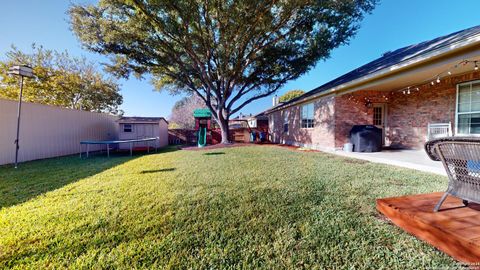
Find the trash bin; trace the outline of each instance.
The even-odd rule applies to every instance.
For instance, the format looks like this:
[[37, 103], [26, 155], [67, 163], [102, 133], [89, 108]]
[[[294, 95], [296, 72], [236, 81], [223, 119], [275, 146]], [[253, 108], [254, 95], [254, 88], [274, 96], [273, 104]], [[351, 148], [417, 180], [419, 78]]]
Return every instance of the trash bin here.
[[265, 142], [266, 139], [265, 132], [260, 132], [259, 137], [259, 138], [261, 142]]
[[351, 143], [346, 143], [345, 145], [344, 143], [343, 151], [348, 152], [353, 152], [353, 144]]
[[250, 134], [250, 142], [255, 142], [256, 140], [256, 132], [252, 131]]

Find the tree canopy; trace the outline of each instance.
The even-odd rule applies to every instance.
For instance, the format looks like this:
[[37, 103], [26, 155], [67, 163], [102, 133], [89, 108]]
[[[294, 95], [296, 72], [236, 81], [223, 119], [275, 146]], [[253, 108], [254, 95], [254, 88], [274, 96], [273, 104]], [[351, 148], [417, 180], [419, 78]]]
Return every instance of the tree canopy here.
[[286, 102], [291, 100], [304, 94], [306, 92], [302, 90], [291, 90], [287, 92], [286, 93], [279, 97], [279, 102]]
[[122, 97], [119, 92], [119, 85], [111, 78], [107, 78], [97, 70], [95, 65], [84, 58], [71, 57], [66, 51], [61, 52], [45, 49], [40, 46], [32, 45], [32, 53], [29, 54], [21, 51], [13, 46], [10, 51], [6, 53], [6, 61], [0, 61], [0, 97], [11, 99], [18, 99], [19, 87], [18, 78], [7, 74], [8, 70], [12, 65], [23, 64], [31, 66], [34, 72], [34, 78], [25, 80], [24, 85], [24, 94], [23, 96], [26, 101], [59, 106], [68, 108], [99, 112], [119, 113], [118, 106], [122, 104]]
[[372, 11], [377, 0], [290, 0], [278, 1], [238, 0], [234, 1], [222, 0], [100, 0], [96, 5], [74, 5], [70, 10], [72, 29], [87, 49], [112, 57], [108, 69], [118, 76], [151, 74], [156, 88], [176, 93], [185, 93], [195, 94], [203, 100], [222, 129], [222, 142], [228, 142], [228, 118], [251, 102], [273, 94], [288, 81], [295, 79], [308, 71], [320, 60], [328, 57], [332, 49], [346, 43], [356, 32], [365, 13]]

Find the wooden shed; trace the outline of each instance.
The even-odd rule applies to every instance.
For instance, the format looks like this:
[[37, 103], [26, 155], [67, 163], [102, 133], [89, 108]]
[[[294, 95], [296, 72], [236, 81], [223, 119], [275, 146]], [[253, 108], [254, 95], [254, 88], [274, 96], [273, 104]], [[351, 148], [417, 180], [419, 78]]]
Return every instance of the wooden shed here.
[[[123, 117], [118, 120], [119, 126], [119, 140], [125, 140], [140, 139], [158, 137], [157, 146], [158, 148], [163, 147], [168, 145], [168, 122], [162, 117]], [[147, 143], [136, 143], [134, 147], [147, 147]], [[120, 149], [126, 149], [130, 147], [127, 145], [119, 145]]]

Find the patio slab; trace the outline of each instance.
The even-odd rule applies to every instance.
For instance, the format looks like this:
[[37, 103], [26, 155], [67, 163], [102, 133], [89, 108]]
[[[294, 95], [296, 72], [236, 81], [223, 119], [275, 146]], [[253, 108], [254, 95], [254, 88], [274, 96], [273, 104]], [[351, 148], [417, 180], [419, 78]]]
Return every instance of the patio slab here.
[[380, 152], [367, 153], [351, 152], [345, 152], [340, 150], [332, 152], [335, 154], [347, 157], [360, 159], [372, 162], [385, 164], [408, 168], [441, 175], [446, 175], [446, 173], [441, 162], [432, 161], [427, 155], [424, 150], [383, 150]]
[[407, 232], [441, 250], [459, 261], [470, 264], [476, 264], [480, 262], [480, 205], [471, 203], [466, 208], [460, 199], [449, 196], [438, 213], [434, 213], [433, 208], [443, 194], [442, 192], [380, 199], [378, 199], [376, 204], [377, 210], [387, 217], [395, 224]]

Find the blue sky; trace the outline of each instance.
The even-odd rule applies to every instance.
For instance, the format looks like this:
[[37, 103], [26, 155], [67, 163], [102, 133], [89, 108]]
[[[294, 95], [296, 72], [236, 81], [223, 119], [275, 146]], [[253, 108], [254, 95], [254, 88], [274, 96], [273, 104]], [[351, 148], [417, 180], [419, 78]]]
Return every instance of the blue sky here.
[[[295, 81], [290, 82], [280, 90], [279, 95], [291, 89], [300, 89], [308, 91], [378, 57], [383, 53], [400, 47], [430, 39], [466, 28], [480, 24], [476, 11], [480, 10], [480, 0], [383, 0], [371, 14], [366, 16], [357, 35], [348, 44], [333, 51], [330, 58], [325, 61], [320, 61], [315, 68]], [[93, 61], [99, 63], [106, 62], [105, 58], [82, 49], [80, 44], [69, 28], [68, 17], [66, 13], [69, 6], [69, 1], [63, 0], [17, 0], [15, 1], [2, 1], [0, 12], [0, 56], [1, 60], [12, 44], [23, 50], [28, 50], [33, 42], [48, 49], [67, 50], [73, 55], [84, 56]], [[127, 81], [120, 80], [124, 102], [121, 107], [127, 115], [146, 116], [168, 116], [174, 103], [180, 97], [154, 91], [148, 80], [140, 81], [133, 78]], [[242, 112], [246, 114], [259, 112], [271, 106], [271, 96], [247, 105]], [[79, 3], [90, 2], [83, 0]], [[72, 0], [78, 4], [78, 0]]]

